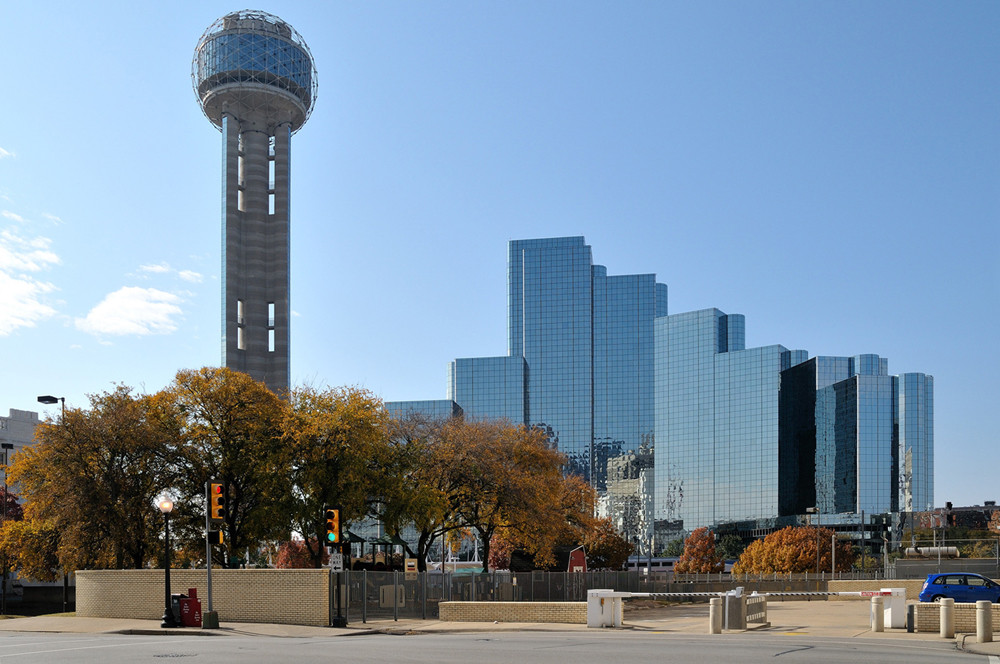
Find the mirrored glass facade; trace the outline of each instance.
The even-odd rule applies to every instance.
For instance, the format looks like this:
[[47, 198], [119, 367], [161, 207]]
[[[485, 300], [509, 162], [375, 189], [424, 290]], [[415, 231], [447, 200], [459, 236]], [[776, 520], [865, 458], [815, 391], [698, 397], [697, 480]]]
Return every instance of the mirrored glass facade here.
[[745, 348], [745, 316], [712, 309], [667, 315], [667, 288], [651, 274], [609, 275], [603, 266], [593, 264], [591, 247], [580, 237], [516, 240], [508, 245], [508, 356], [455, 359], [448, 367], [448, 396], [469, 419], [502, 418], [544, 429], [551, 443], [567, 456], [567, 470], [586, 478], [598, 492], [598, 516], [607, 516], [643, 554], [694, 528], [801, 514], [818, 505], [822, 512], [886, 512], [907, 500], [920, 505], [932, 503], [932, 378], [918, 374], [889, 377], [887, 360], [876, 355], [808, 358], [807, 352], [778, 345]]
[[905, 373], [898, 377], [898, 434], [900, 474], [900, 488], [899, 509], [906, 512], [931, 510], [934, 505], [934, 475], [933, 471], [934, 455], [933, 415], [934, 377], [920, 373]]
[[526, 370], [524, 358], [519, 357], [458, 358], [449, 364], [448, 381], [448, 398], [462, 404], [466, 416], [472, 419], [504, 419], [517, 423], [527, 423], [526, 392]]
[[716, 308], [667, 316], [656, 321], [655, 414], [656, 461], [654, 510], [658, 544], [673, 533], [722, 522], [766, 518], [778, 515], [778, 392], [781, 370], [806, 360], [806, 351], [791, 351], [780, 345], [744, 349], [745, 323], [743, 315], [728, 315]]
[[[803, 514], [807, 507], [816, 506], [820, 513], [880, 513], [929, 509], [933, 502], [932, 466], [933, 447], [932, 378], [921, 374], [888, 375], [888, 359], [871, 354], [848, 357], [817, 357], [781, 373], [779, 441], [782, 481], [779, 504], [780, 515]], [[903, 428], [909, 426], [912, 445], [903, 443]], [[906, 401], [901, 392], [908, 390], [912, 398]], [[907, 501], [919, 500], [912, 509], [907, 507]]]
[[431, 420], [441, 420], [462, 415], [462, 410], [460, 406], [449, 398], [445, 400], [425, 400], [405, 401], [385, 402], [385, 407], [388, 414], [395, 418], [403, 418], [410, 415], [420, 415]]

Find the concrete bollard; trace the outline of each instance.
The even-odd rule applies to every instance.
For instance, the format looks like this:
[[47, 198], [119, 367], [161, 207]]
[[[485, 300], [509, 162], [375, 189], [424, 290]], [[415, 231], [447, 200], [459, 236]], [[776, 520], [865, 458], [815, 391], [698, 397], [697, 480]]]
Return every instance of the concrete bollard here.
[[722, 614], [722, 597], [714, 597], [710, 599], [710, 627], [709, 634], [721, 634], [722, 630], [723, 615]]
[[954, 599], [950, 598], [943, 598], [939, 600], [940, 626], [940, 636], [943, 638], [954, 638], [955, 633], [954, 620]]
[[992, 635], [993, 631], [992, 620], [992, 604], [989, 600], [976, 601], [976, 620], [977, 642], [980, 643], [992, 642], [993, 638]]
[[882, 596], [873, 596], [871, 599], [871, 632], [884, 632], [884, 601]]

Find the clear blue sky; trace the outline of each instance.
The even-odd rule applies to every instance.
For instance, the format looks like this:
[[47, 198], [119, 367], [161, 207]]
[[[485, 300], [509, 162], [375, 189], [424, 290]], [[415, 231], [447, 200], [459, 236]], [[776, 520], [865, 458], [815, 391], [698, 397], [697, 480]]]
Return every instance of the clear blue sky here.
[[[669, 287], [671, 313], [713, 307], [747, 315], [747, 346], [778, 343], [817, 355], [881, 354], [893, 373], [920, 371], [936, 379], [936, 503], [972, 504], [1000, 497], [998, 213], [1000, 209], [1000, 3], [992, 2], [404, 2], [276, 2], [254, 7], [279, 15], [304, 35], [318, 63], [320, 96], [311, 119], [292, 140], [292, 378], [297, 384], [365, 386], [387, 400], [445, 397], [446, 363], [456, 357], [502, 355], [506, 349], [506, 242], [511, 239], [583, 234], [611, 274], [655, 272]], [[220, 134], [202, 115], [190, 87], [190, 61], [197, 39], [214, 19], [243, 5], [203, 2], [8, 2], [0, 13], [0, 63], [0, 407], [56, 412], [34, 403], [37, 394], [64, 396], [74, 407], [118, 382], [151, 392], [168, 384], [177, 370], [220, 363]]]

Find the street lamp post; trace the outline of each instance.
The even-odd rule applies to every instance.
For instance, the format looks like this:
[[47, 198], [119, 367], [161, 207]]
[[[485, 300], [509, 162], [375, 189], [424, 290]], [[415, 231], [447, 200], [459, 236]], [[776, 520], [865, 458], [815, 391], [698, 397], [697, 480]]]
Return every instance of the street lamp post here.
[[165, 612], [161, 623], [161, 627], [166, 628], [174, 628], [178, 626], [174, 617], [171, 602], [170, 575], [170, 568], [171, 564], [170, 555], [170, 543], [169, 516], [173, 508], [173, 502], [167, 498], [162, 498], [157, 505], [164, 516], [165, 528], [164, 560], [165, 580]]
[[[61, 401], [61, 425], [65, 428], [65, 397], [57, 397], [50, 395], [42, 395], [37, 397], [37, 402], [47, 405], [52, 405]], [[63, 613], [68, 612], [68, 594], [68, 572], [64, 569], [63, 588]]]
[[[0, 447], [3, 451], [4, 477], [4, 488], [2, 512], [2, 516], [0, 516], [0, 523], [5, 523], [7, 515], [8, 497], [7, 475], [8, 453], [14, 447], [12, 443], [0, 443]], [[0, 590], [0, 614], [6, 615], [7, 584], [8, 568], [6, 558], [3, 562], [2, 587]]]

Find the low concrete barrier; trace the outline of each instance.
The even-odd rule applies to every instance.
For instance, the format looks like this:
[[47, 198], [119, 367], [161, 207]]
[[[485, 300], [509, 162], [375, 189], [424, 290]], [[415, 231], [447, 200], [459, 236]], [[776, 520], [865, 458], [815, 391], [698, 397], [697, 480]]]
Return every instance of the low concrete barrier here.
[[587, 624], [587, 602], [499, 602], [495, 601], [477, 602], [452, 602], [439, 603], [439, 619], [443, 621], [456, 622], [507, 622]]

